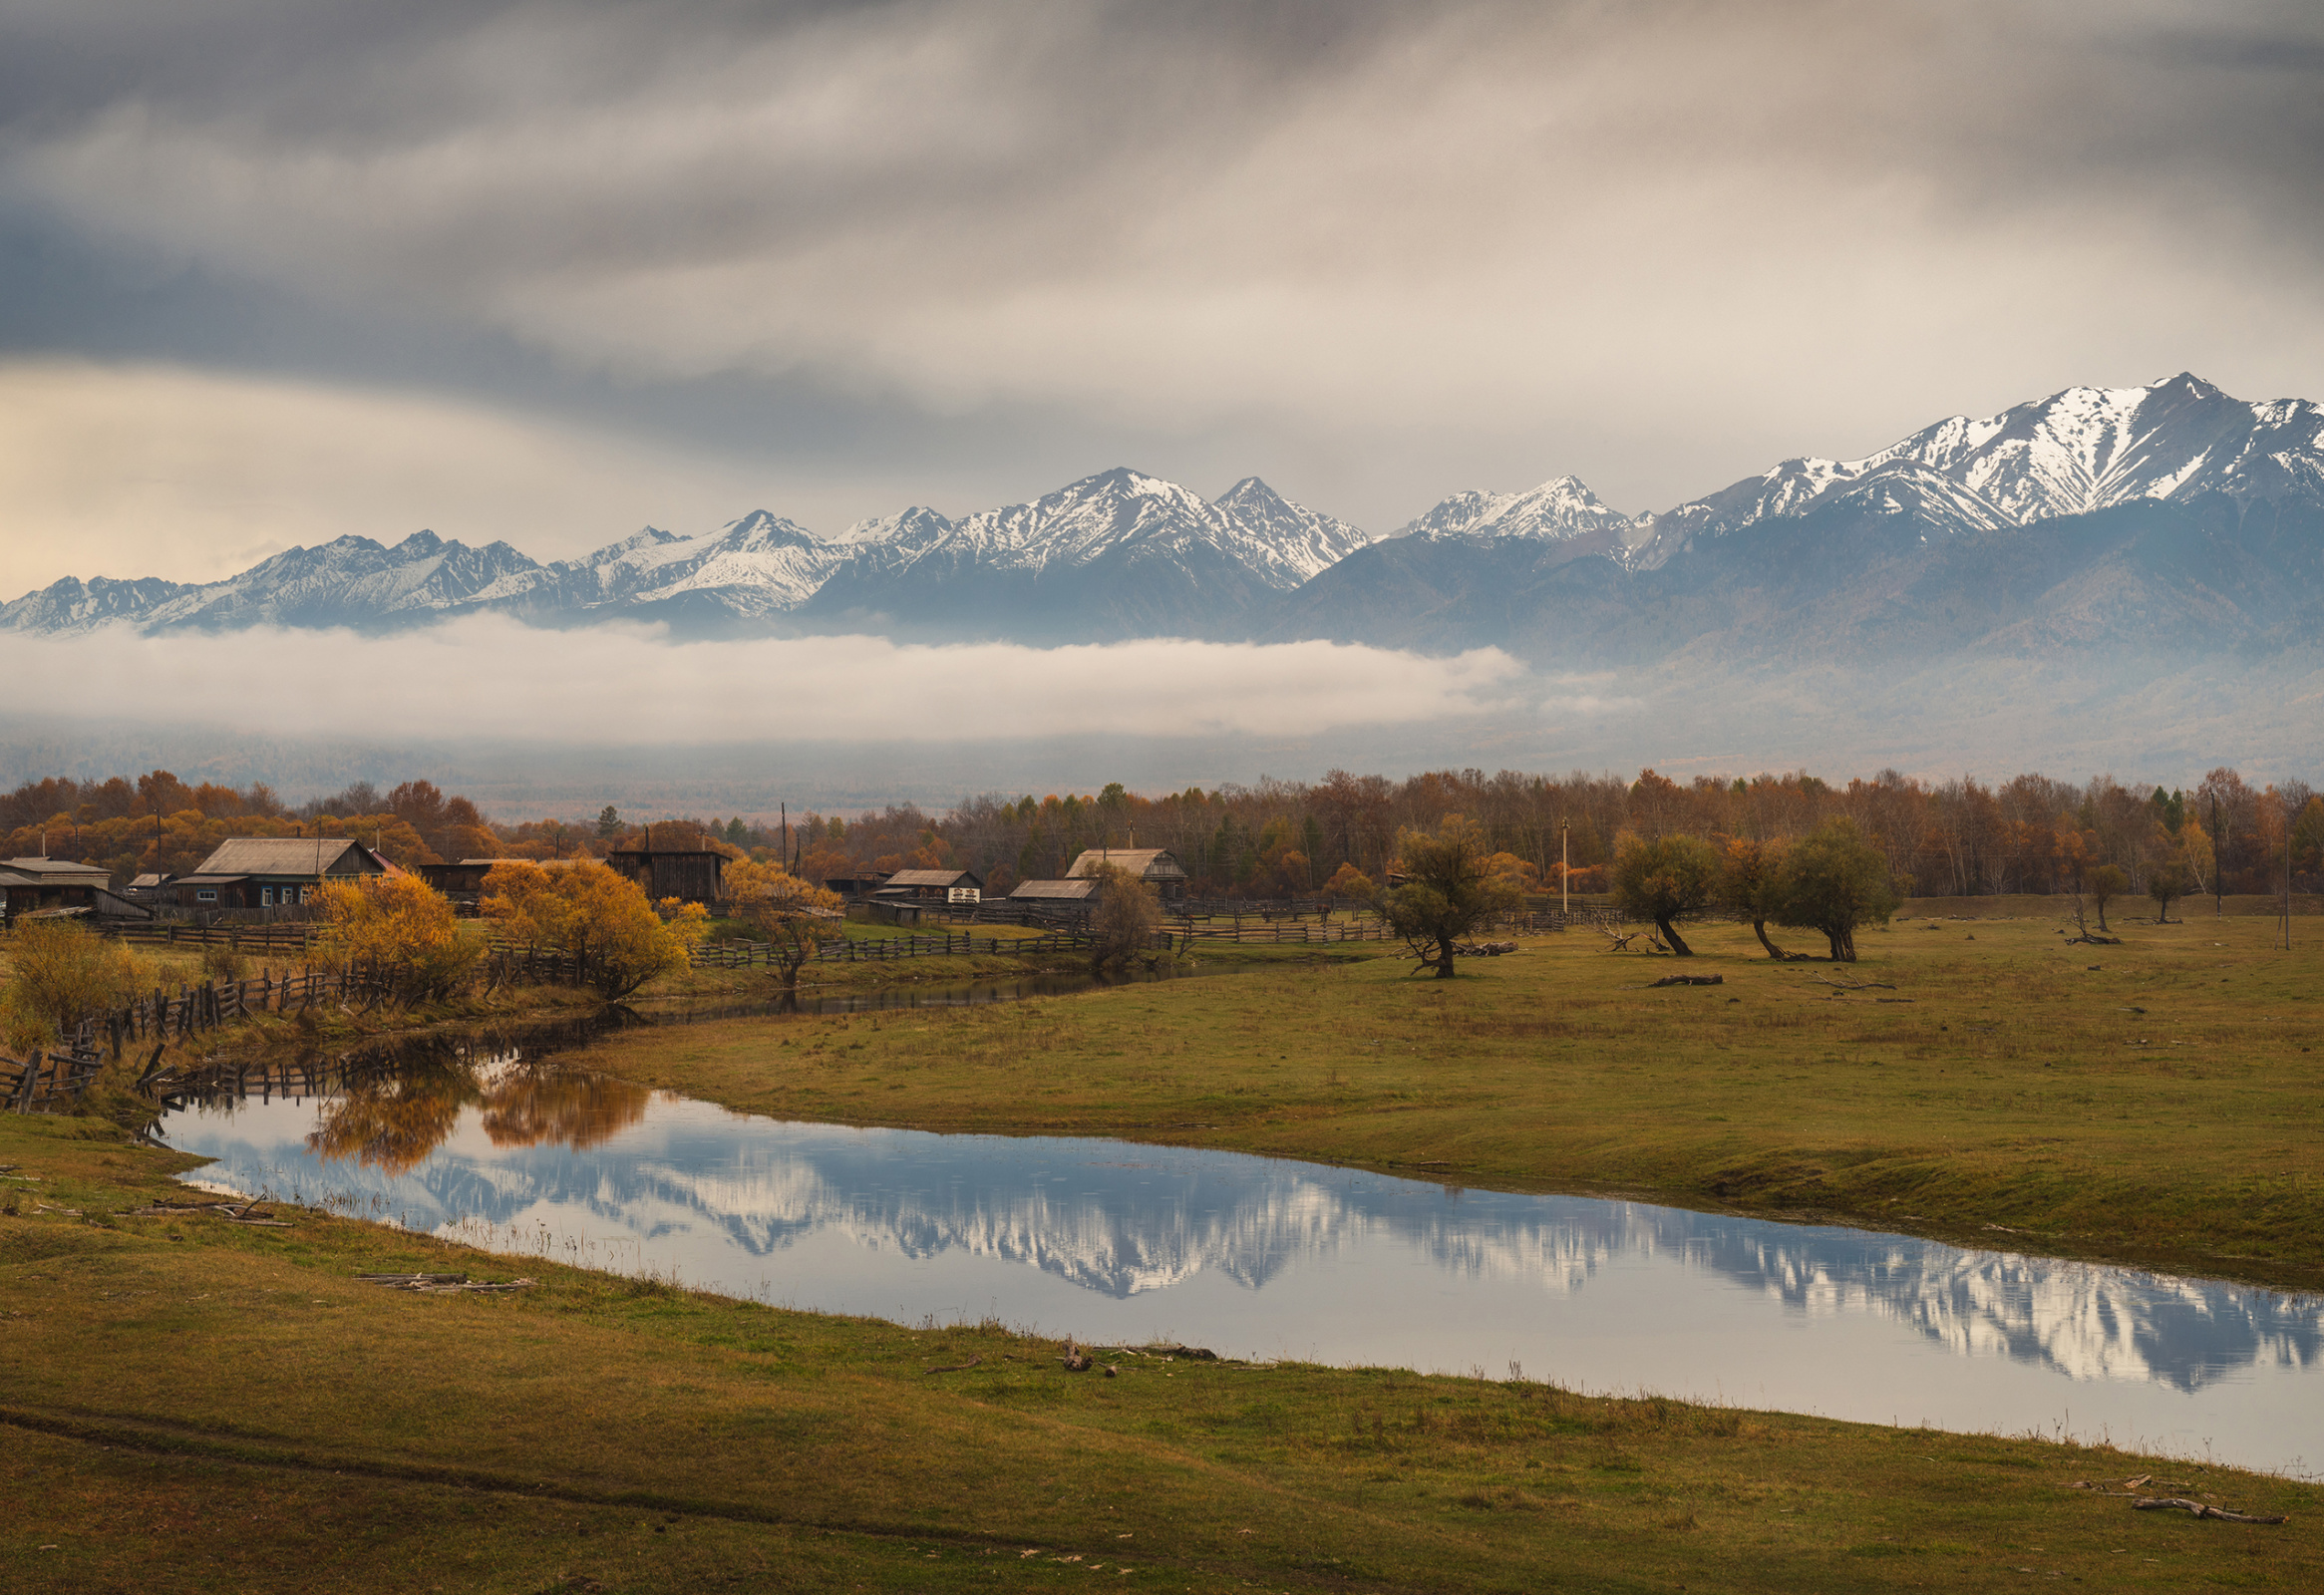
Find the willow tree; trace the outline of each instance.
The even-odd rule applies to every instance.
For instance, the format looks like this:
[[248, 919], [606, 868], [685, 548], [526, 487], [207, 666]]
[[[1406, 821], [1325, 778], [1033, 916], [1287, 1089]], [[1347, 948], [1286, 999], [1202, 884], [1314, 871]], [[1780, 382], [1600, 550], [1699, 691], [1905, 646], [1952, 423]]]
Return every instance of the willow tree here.
[[1723, 907], [1748, 922], [1772, 959], [1785, 961], [1807, 956], [1786, 951], [1773, 942], [1765, 927], [1777, 908], [1777, 886], [1781, 876], [1785, 848], [1780, 841], [1765, 842], [1745, 837], [1733, 837], [1727, 843], [1714, 893], [1715, 900]]
[[1721, 875], [1721, 857], [1711, 843], [1701, 837], [1676, 833], [1650, 837], [1626, 831], [1617, 838], [1613, 871], [1616, 900], [1625, 912], [1654, 921], [1661, 937], [1678, 957], [1692, 956], [1692, 951], [1676, 928], [1677, 919], [1697, 913], [1708, 904]]
[[1831, 960], [1851, 963], [1857, 959], [1853, 933], [1863, 923], [1885, 923], [1900, 903], [1885, 856], [1848, 817], [1831, 818], [1789, 846], [1777, 880], [1774, 917], [1778, 923], [1822, 932], [1827, 939]]
[[826, 943], [843, 938], [843, 901], [834, 893], [789, 873], [781, 864], [742, 859], [729, 864], [724, 874], [736, 914], [765, 937], [771, 950], [771, 970], [787, 993], [796, 991], [800, 971]]
[[1494, 867], [1494, 852], [1482, 826], [1460, 815], [1451, 815], [1433, 832], [1404, 830], [1396, 843], [1404, 880], [1386, 893], [1382, 906], [1390, 927], [1408, 943], [1424, 969], [1433, 967], [1439, 979], [1456, 976], [1456, 943], [1493, 917], [1522, 905], [1521, 891]]

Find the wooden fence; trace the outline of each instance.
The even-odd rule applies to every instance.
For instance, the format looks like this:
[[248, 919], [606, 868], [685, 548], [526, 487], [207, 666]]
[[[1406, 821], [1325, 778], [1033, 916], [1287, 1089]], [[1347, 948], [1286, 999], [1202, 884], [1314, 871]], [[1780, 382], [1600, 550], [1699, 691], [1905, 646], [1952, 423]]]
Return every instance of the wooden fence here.
[[0, 1104], [21, 1115], [47, 1103], [80, 1098], [106, 1065], [105, 1055], [97, 1048], [94, 1024], [85, 1023], [63, 1051], [35, 1052], [23, 1062], [0, 1058], [0, 1068], [8, 1082], [0, 1091]]

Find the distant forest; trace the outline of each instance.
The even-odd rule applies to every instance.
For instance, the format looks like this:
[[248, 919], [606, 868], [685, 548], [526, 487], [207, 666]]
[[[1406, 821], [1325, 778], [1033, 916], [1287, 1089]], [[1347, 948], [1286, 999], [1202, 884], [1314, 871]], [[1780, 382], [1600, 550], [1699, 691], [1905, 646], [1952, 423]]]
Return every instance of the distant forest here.
[[[1282, 897], [1318, 891], [1345, 863], [1376, 879], [1393, 861], [1398, 833], [1460, 812], [1483, 823], [1511, 870], [1544, 891], [1558, 886], [1563, 834], [1577, 891], [1604, 889], [1603, 867], [1622, 831], [1781, 838], [1801, 835], [1831, 814], [1848, 814], [1883, 848], [1906, 894], [1963, 896], [2072, 890], [2086, 868], [2115, 863], [2141, 891], [2151, 865], [2182, 858], [2206, 889], [2263, 893], [2281, 888], [2288, 834], [2297, 889], [2324, 890], [2324, 799], [2301, 781], [2259, 789], [2222, 767], [2188, 791], [2128, 788], [2105, 776], [2080, 786], [2029, 773], [1989, 787], [1967, 779], [1932, 785], [1890, 772], [1838, 786], [1804, 773], [1676, 782], [1647, 769], [1635, 778], [1444, 771], [1397, 781], [1336, 771], [1315, 784], [1272, 781], [1145, 797], [1111, 784], [1095, 795], [971, 798], [938, 815], [907, 804], [851, 816], [800, 813], [787, 826], [703, 816], [651, 822], [656, 846], [697, 839], [735, 854], [788, 863], [808, 879], [911, 867], [971, 868], [998, 894], [1023, 879], [1059, 876], [1085, 847], [1168, 847], [1204, 896]], [[293, 805], [262, 786], [187, 785], [166, 771], [131, 779], [28, 782], [0, 799], [0, 844], [10, 856], [47, 855], [103, 864], [123, 882], [142, 872], [187, 873], [229, 835], [357, 836], [401, 865], [470, 857], [572, 857], [639, 843], [644, 829], [608, 805], [595, 822], [489, 820], [470, 800], [418, 780], [381, 792], [367, 783]]]

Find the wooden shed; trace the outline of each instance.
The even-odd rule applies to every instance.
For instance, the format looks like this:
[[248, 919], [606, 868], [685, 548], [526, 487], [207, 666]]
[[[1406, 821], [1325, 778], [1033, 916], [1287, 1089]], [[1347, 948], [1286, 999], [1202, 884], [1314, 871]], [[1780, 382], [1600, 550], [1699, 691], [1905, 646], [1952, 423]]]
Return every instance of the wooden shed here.
[[965, 869], [914, 869], [899, 871], [888, 877], [877, 892], [877, 897], [892, 900], [908, 897], [915, 900], [974, 905], [981, 901], [983, 882], [979, 876]]
[[659, 848], [652, 845], [650, 838], [642, 846], [611, 851], [605, 859], [610, 867], [636, 882], [651, 900], [671, 898], [714, 905], [727, 899], [722, 876], [727, 854], [707, 848]]

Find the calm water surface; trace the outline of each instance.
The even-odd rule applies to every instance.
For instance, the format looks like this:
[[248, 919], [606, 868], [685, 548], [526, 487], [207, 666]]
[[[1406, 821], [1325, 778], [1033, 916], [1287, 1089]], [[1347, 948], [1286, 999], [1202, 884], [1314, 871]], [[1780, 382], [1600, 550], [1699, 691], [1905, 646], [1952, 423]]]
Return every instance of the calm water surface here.
[[219, 1159], [188, 1178], [211, 1187], [326, 1205], [508, 1252], [662, 1276], [775, 1304], [915, 1322], [986, 1318], [1101, 1343], [1182, 1340], [1234, 1355], [1543, 1379], [1590, 1391], [1641, 1391], [1952, 1430], [2063, 1433], [2306, 1473], [2324, 1450], [2324, 1300], [1835, 1228], [1799, 1226], [1624, 1202], [1465, 1190], [1298, 1162], [1095, 1139], [950, 1136], [766, 1120], [555, 1065], [476, 1052], [387, 1075], [345, 1077], [320, 1098], [221, 1094], [168, 1112], [160, 1130], [173, 1146]]

